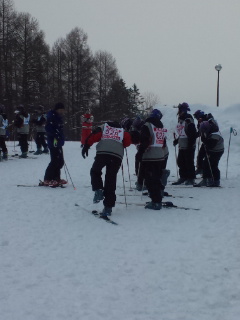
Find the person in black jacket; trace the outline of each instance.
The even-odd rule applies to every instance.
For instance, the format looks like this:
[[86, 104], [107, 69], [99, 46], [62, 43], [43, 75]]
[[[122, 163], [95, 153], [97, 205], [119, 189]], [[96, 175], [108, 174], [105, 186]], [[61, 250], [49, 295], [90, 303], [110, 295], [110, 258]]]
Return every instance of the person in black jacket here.
[[174, 147], [178, 144], [179, 150], [177, 162], [179, 168], [179, 172], [180, 178], [175, 182], [171, 185], [178, 185], [184, 183], [187, 185], [194, 185], [195, 173], [194, 159], [196, 144], [196, 140], [197, 134], [196, 129], [192, 115], [187, 112], [190, 111], [189, 105], [185, 102], [178, 105], [178, 123], [176, 129], [178, 136], [173, 142]]
[[165, 129], [162, 122], [161, 123], [162, 114], [159, 109], [154, 109], [146, 120], [144, 124], [141, 129], [140, 136], [140, 142], [137, 154], [136, 155], [137, 160], [139, 161], [143, 171], [143, 175], [145, 180], [145, 184], [149, 193], [151, 200], [145, 207], [147, 209], [160, 210], [162, 207], [162, 192], [164, 188], [161, 180], [163, 171], [166, 167], [167, 160], [168, 156], [168, 149], [166, 143], [166, 137], [167, 129]]
[[1, 160], [2, 159], [7, 160], [8, 158], [8, 150], [6, 146], [6, 130], [8, 126], [8, 121], [7, 116], [5, 112], [5, 107], [2, 105], [0, 105], [0, 162]]
[[211, 124], [209, 121], [204, 121], [200, 124], [199, 133], [200, 131], [201, 138], [205, 151], [206, 156], [203, 161], [203, 180], [194, 186], [200, 187], [204, 186], [213, 187], [220, 187], [220, 171], [218, 167], [219, 162], [224, 152], [224, 140], [219, 131], [220, 130], [216, 130], [216, 126]]
[[[211, 113], [205, 114], [204, 111], [198, 110], [193, 114], [193, 115], [196, 120], [198, 121], [197, 126], [198, 131], [197, 133], [197, 137], [200, 137], [201, 135], [199, 130], [200, 126], [203, 121], [208, 121], [210, 124], [212, 129], [217, 132], [219, 131], [219, 127], [217, 121], [216, 121]], [[197, 159], [196, 167], [197, 167], [195, 174], [197, 175], [203, 173], [203, 162], [206, 155], [204, 144], [201, 144], [201, 146], [198, 152]]]
[[47, 115], [47, 120], [45, 128], [46, 129], [48, 146], [49, 147], [51, 160], [45, 172], [44, 181], [44, 185], [48, 186], [52, 186], [54, 187], [62, 184], [66, 184], [68, 182], [60, 178], [61, 173], [61, 169], [64, 165], [63, 148], [62, 148], [65, 142], [64, 134], [63, 129], [63, 121], [62, 117], [65, 111], [64, 105], [60, 102], [55, 105], [54, 109], [49, 111]]
[[[45, 136], [46, 132], [45, 127], [47, 117], [45, 112], [44, 111], [44, 107], [40, 105], [36, 111], [37, 115], [36, 116], [32, 121], [33, 125], [34, 123], [36, 127], [36, 133], [35, 140], [37, 147], [37, 151], [33, 154], [35, 155], [39, 155], [43, 153], [47, 153], [49, 152], [48, 149], [47, 144], [45, 140]], [[43, 146], [43, 151], [42, 149]]]
[[28, 148], [28, 140], [29, 130], [30, 114], [26, 111], [24, 106], [23, 105], [19, 105], [17, 108], [16, 112], [15, 110], [16, 115], [15, 122], [14, 120], [14, 125], [17, 129], [17, 130], [19, 141], [20, 148], [22, 153], [20, 156], [22, 158], [27, 158]]

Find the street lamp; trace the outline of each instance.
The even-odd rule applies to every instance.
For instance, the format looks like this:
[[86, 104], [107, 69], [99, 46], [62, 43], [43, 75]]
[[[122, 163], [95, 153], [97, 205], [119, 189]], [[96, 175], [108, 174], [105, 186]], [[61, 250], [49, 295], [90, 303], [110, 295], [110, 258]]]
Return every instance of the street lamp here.
[[217, 106], [219, 106], [219, 72], [220, 72], [222, 68], [221, 64], [217, 64], [215, 67], [215, 68], [218, 73], [217, 88]]

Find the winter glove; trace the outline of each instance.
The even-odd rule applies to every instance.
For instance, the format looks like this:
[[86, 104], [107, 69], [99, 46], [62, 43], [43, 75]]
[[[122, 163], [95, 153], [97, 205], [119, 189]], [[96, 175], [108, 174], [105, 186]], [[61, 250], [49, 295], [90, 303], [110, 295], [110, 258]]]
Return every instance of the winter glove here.
[[85, 144], [82, 150], [82, 156], [85, 160], [85, 157], [88, 157], [88, 151], [90, 147], [91, 146], [89, 146], [86, 144]]
[[55, 147], [57, 147], [58, 143], [58, 141], [55, 137], [53, 143], [54, 148]]
[[178, 138], [176, 139], [174, 139], [173, 144], [173, 146], [176, 146], [178, 143]]

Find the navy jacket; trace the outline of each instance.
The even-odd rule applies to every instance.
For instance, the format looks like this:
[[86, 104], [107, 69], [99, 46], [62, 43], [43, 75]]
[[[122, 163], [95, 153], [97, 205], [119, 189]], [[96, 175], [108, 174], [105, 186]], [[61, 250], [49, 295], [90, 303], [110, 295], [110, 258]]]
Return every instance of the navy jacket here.
[[[45, 127], [47, 135], [47, 139], [48, 147], [50, 148], [57, 147], [61, 147], [63, 146], [65, 141], [63, 129], [63, 120], [61, 116], [54, 110], [50, 110], [47, 114], [47, 121]], [[57, 141], [57, 145], [55, 147], [54, 144], [54, 139], [58, 140]]]

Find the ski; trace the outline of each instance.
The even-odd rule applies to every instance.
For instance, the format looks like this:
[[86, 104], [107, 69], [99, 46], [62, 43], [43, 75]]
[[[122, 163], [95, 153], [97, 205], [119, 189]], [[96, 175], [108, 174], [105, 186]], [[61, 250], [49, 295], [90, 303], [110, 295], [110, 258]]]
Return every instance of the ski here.
[[[189, 198], [191, 199], [195, 198], [191, 196], [184, 197], [186, 196], [175, 196], [168, 193], [165, 194], [164, 192], [164, 197], [179, 198]], [[139, 194], [135, 195], [131, 194], [127, 194], [126, 197], [133, 196], [139, 196], [143, 195], [144, 196], [148, 196], [148, 192], [144, 192], [143, 194]], [[123, 194], [117, 194], [117, 196], [126, 196]]]
[[96, 210], [92, 210], [91, 212], [94, 216], [99, 218], [103, 220], [108, 223], [115, 225], [118, 225], [118, 223], [117, 223], [112, 220], [107, 216], [101, 216], [99, 212]]
[[20, 184], [16, 186], [19, 187], [47, 187], [56, 188], [60, 187], [61, 188], [65, 188], [65, 186], [61, 184], [60, 184], [56, 186], [50, 186], [50, 185], [48, 186], [44, 185], [43, 181], [39, 180], [39, 184], [38, 185], [36, 184], [37, 185], [32, 184], [34, 185], [29, 184], [31, 185], [24, 184]]
[[[186, 210], [194, 210], [198, 211], [200, 210], [199, 208], [195, 208], [180, 206], [174, 205], [172, 202], [168, 201], [166, 202], [162, 202], [162, 207], [165, 208], [172, 208]], [[127, 203], [127, 205], [146, 206], [146, 202], [145, 204], [141, 203]], [[125, 204], [125, 202], [117, 202], [115, 203], [121, 204]]]
[[25, 157], [27, 158], [23, 158], [17, 154], [13, 155], [9, 155], [9, 157], [16, 159], [38, 159], [38, 157], [30, 156]]
[[[115, 222], [106, 216], [106, 217], [101, 216], [99, 212], [96, 210], [92, 210], [91, 213], [92, 214], [96, 217], [101, 219], [108, 223], [115, 225], [117, 225], [119, 224]], [[89, 210], [85, 209], [87, 208], [82, 208], [81, 206], [81, 210], [82, 209], [85, 211], [89, 212]], [[77, 203], [75, 203], [75, 206], [80, 207], [79, 204]]]

